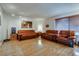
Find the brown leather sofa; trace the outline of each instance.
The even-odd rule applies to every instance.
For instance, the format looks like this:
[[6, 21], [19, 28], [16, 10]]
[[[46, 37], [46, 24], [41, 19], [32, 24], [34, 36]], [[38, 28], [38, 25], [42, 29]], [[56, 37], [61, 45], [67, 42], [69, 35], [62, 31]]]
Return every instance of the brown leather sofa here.
[[45, 34], [44, 32], [41, 36], [41, 38], [53, 41], [56, 41], [56, 39], [58, 35], [58, 31], [56, 30], [47, 30]]
[[59, 36], [57, 38], [57, 42], [65, 44], [69, 45], [67, 44], [69, 44], [69, 40], [72, 40], [74, 43], [75, 35], [74, 31], [65, 30], [61, 30], [59, 33]]
[[20, 40], [30, 39], [38, 37], [37, 32], [36, 34], [34, 30], [18, 30], [17, 35], [17, 39]]
[[57, 30], [47, 30], [45, 34], [44, 32], [41, 37], [44, 39], [45, 39], [57, 42], [69, 45], [69, 40], [72, 40], [74, 43], [75, 35], [74, 31], [64, 30], [59, 31]]

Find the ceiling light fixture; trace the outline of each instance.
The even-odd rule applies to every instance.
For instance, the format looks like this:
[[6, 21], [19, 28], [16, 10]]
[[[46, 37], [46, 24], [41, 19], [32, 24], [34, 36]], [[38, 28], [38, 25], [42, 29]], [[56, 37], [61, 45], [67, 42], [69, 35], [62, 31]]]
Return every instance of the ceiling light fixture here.
[[10, 15], [13, 16], [15, 16], [15, 14]]
[[18, 16], [21, 18], [22, 18], [22, 16]]

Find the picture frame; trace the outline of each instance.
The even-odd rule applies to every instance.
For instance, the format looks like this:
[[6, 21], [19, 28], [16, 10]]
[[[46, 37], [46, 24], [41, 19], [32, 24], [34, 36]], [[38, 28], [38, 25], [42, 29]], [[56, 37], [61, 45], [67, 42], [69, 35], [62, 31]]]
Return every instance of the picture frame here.
[[32, 21], [22, 21], [21, 26], [21, 28], [32, 28]]

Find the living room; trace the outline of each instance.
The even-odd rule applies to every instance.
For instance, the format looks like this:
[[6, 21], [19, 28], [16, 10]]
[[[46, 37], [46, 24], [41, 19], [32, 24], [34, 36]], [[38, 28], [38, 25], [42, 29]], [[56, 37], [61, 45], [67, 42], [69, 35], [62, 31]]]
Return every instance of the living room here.
[[[10, 3], [11, 4], [5, 3], [1, 3], [0, 6], [0, 34], [1, 32], [0, 37], [0, 44], [2, 47], [0, 50], [1, 51], [3, 52], [1, 53], [0, 54], [1, 55], [39, 55], [37, 56], [42, 55], [71, 55], [71, 56], [73, 55], [72, 50], [73, 52], [73, 48], [77, 48], [79, 46], [79, 42], [78, 37], [79, 39], [79, 33], [78, 29], [79, 25], [79, 19], [78, 21], [79, 17], [79, 7], [78, 9], [79, 4], [63, 4], [65, 3], [59, 4], [48, 4], [40, 3], [36, 4], [32, 3], [27, 4], [26, 2], [26, 4]], [[53, 51], [52, 53], [49, 51], [53, 50], [53, 46], [55, 51]], [[61, 50], [63, 50], [65, 51], [61, 53]], [[37, 51], [40, 49], [40, 52]], [[33, 49], [35, 48], [35, 50], [31, 50]], [[7, 52], [5, 52], [6, 50], [7, 48]], [[29, 49], [26, 48], [30, 47], [29, 48]], [[69, 51], [66, 50], [70, 49], [69, 50]], [[66, 51], [67, 53], [64, 52]], [[65, 12], [62, 12], [63, 11]], [[11, 49], [8, 49], [9, 48]], [[60, 48], [62, 49], [59, 49]], [[23, 50], [25, 51], [22, 51]], [[27, 52], [29, 53], [26, 53]], [[36, 52], [38, 53], [35, 53]]]

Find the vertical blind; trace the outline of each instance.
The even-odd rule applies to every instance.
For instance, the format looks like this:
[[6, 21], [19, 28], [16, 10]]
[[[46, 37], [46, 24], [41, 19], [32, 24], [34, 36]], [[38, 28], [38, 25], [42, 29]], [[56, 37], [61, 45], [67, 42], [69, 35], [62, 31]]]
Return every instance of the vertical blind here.
[[73, 16], [75, 17], [64, 18], [56, 20], [56, 28], [55, 26], [56, 30], [70, 30], [79, 31], [79, 16]]

